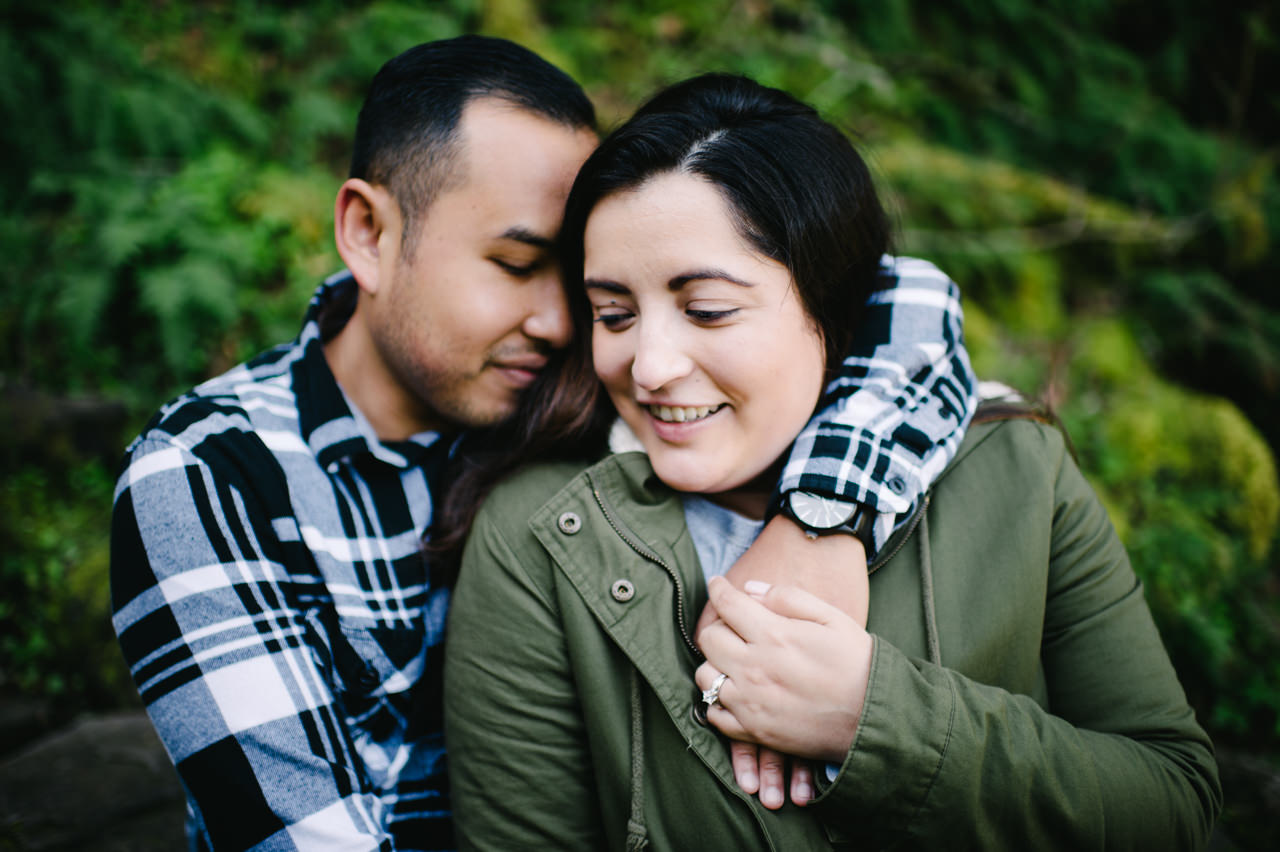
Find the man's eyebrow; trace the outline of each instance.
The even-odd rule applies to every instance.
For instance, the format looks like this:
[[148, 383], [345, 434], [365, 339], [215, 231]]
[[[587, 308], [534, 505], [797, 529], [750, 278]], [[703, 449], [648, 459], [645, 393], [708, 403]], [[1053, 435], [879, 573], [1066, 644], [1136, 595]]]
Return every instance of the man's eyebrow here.
[[691, 281], [704, 280], [722, 280], [745, 287], [755, 287], [754, 283], [736, 277], [721, 269], [711, 268], [695, 270], [674, 277], [668, 281], [668, 290], [678, 291]]
[[555, 244], [554, 240], [534, 232], [522, 226], [514, 226], [503, 232], [499, 238], [511, 240], [523, 243], [540, 249], [547, 250], [554, 248]]
[[618, 294], [623, 295], [630, 294], [630, 289], [623, 285], [617, 282], [605, 279], [599, 279], [589, 278], [584, 280], [584, 289], [596, 289]]

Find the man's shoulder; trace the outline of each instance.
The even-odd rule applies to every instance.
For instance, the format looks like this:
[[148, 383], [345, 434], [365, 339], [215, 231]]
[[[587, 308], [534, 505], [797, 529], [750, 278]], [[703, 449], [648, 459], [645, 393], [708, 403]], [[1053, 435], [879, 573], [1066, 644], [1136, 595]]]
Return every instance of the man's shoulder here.
[[884, 275], [901, 281], [936, 286], [947, 286], [952, 284], [951, 278], [932, 262], [928, 260], [904, 255], [884, 255], [881, 259], [881, 270]]
[[293, 344], [282, 344], [224, 372], [167, 401], [153, 416], [130, 445], [127, 453], [132, 456], [167, 447], [193, 452], [200, 447], [249, 441], [260, 445], [263, 430], [296, 430], [298, 420], [296, 399], [289, 373]]

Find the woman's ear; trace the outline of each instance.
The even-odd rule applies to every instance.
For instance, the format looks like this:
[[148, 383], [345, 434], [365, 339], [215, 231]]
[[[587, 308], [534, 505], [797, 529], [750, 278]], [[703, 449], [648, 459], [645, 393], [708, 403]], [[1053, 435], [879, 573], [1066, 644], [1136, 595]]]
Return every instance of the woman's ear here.
[[361, 179], [351, 178], [343, 183], [336, 196], [334, 218], [335, 242], [339, 254], [362, 290], [371, 294], [376, 293], [379, 287], [383, 256], [390, 252], [398, 252], [401, 223], [399, 207], [389, 190], [380, 186], [375, 186]]

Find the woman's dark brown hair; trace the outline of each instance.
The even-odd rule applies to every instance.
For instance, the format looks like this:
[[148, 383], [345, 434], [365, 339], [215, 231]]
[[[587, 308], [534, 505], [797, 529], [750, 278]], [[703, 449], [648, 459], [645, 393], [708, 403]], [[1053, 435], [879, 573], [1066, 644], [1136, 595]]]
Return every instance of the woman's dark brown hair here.
[[829, 367], [835, 367], [849, 349], [869, 294], [881, 284], [879, 262], [888, 249], [890, 227], [864, 161], [843, 134], [806, 105], [787, 94], [738, 76], [711, 73], [679, 83], [659, 93], [604, 141], [582, 167], [569, 194], [561, 237], [561, 263], [574, 334], [573, 343], [528, 393], [514, 419], [499, 429], [475, 435], [459, 454], [438, 515], [433, 547], [455, 562], [478, 505], [497, 481], [525, 462], [570, 458], [592, 459], [603, 453], [615, 414], [594, 373], [591, 356], [591, 307], [582, 289], [584, 231], [589, 214], [604, 197], [636, 187], [661, 173], [686, 173], [705, 180], [720, 190], [743, 237], [758, 251], [789, 269], [802, 302], [821, 333]]

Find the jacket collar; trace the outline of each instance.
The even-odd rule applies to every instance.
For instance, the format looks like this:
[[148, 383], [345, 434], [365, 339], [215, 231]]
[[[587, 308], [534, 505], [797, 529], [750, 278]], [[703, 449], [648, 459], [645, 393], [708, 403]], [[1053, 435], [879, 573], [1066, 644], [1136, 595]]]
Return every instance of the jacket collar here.
[[[529, 527], [596, 616], [625, 649], [630, 643], [624, 639], [651, 636], [653, 619], [676, 620], [675, 651], [696, 666], [702, 656], [693, 646], [691, 632], [708, 597], [698, 558], [684, 520], [683, 507], [676, 493], [656, 479], [646, 455], [635, 452], [611, 455], [579, 474], [533, 515]], [[614, 591], [618, 581], [629, 583], [635, 594], [621, 605]], [[566, 534], [561, 522], [569, 515], [576, 516], [583, 534]], [[649, 677], [642, 655], [633, 661]]]
[[336, 381], [324, 355], [323, 344], [344, 327], [355, 309], [356, 284], [349, 271], [344, 270], [325, 280], [313, 295], [300, 332], [293, 345], [300, 352], [291, 369], [298, 409], [301, 436], [324, 469], [333, 473], [339, 464], [367, 454], [396, 468], [407, 469], [428, 460], [428, 449], [440, 439], [439, 433], [430, 431], [417, 434], [404, 441], [384, 442], [379, 439], [368, 420], [350, 400]]

